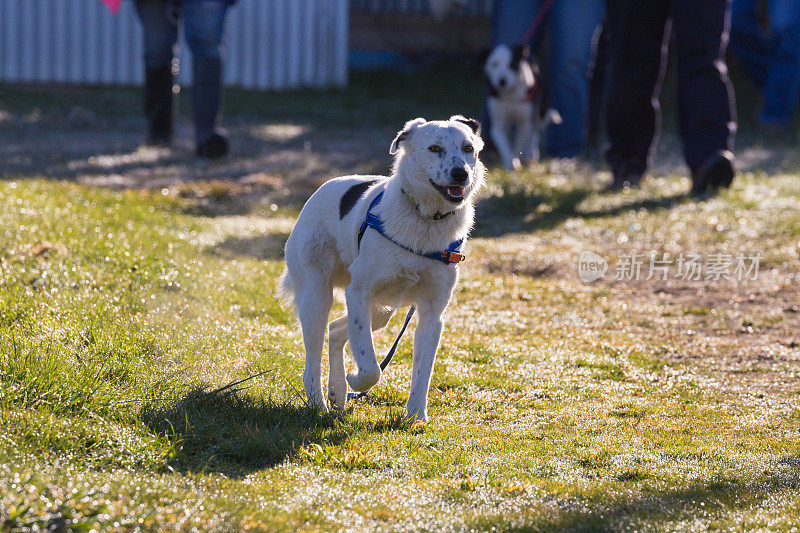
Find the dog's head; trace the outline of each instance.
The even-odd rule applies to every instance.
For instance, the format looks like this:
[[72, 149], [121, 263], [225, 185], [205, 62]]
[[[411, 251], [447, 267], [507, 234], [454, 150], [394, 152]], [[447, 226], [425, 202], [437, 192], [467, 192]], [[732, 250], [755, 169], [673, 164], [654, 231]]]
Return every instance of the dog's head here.
[[407, 122], [391, 144], [390, 154], [395, 155], [395, 172], [403, 181], [402, 185], [426, 211], [437, 212], [452, 211], [454, 206], [464, 205], [483, 184], [485, 169], [477, 156], [484, 145], [480, 135], [480, 124], [475, 120], [456, 115], [444, 121], [429, 121], [419, 118]]
[[517, 87], [521, 80], [525, 85], [532, 85], [535, 81], [533, 77], [533, 70], [529, 61], [529, 47], [525, 45], [519, 45], [511, 48], [501, 43], [493, 49], [486, 60], [484, 70], [490, 85], [494, 91], [500, 94]]

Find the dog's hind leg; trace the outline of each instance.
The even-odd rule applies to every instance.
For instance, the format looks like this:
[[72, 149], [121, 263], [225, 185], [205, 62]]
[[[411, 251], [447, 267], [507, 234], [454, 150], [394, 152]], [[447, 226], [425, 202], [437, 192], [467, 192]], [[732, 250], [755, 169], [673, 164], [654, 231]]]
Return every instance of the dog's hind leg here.
[[[328, 325], [329, 337], [329, 355], [330, 369], [328, 383], [328, 398], [333, 409], [344, 409], [347, 395], [347, 387], [344, 357], [344, 347], [348, 339], [348, 317], [345, 315], [334, 320]], [[372, 311], [371, 330], [376, 331], [382, 329], [394, 314], [394, 308], [376, 307]]]
[[325, 399], [322, 388], [321, 361], [325, 335], [326, 325], [332, 303], [333, 297], [329, 279], [319, 275], [311, 275], [306, 278], [300, 287], [296, 288], [296, 294], [295, 299], [302, 330], [306, 356], [303, 377], [304, 385], [309, 404], [327, 411]]

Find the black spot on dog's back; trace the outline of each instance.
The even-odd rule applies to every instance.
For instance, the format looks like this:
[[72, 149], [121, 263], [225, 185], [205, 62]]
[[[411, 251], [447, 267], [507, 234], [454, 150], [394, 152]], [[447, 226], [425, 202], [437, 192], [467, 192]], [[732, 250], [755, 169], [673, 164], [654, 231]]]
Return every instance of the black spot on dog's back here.
[[359, 183], [350, 187], [341, 198], [339, 210], [340, 219], [343, 219], [369, 187], [374, 184], [377, 180], [372, 180]]

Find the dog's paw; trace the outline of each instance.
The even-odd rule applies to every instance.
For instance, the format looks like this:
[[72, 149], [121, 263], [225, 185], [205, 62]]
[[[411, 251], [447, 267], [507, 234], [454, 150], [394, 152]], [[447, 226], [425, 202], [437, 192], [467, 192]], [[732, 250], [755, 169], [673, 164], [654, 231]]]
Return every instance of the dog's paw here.
[[343, 390], [336, 391], [332, 390], [328, 390], [328, 400], [332, 409], [339, 411], [344, 410], [347, 398], [347, 390], [346, 385]]
[[374, 369], [368, 370], [360, 369], [359, 373], [349, 373], [347, 376], [347, 381], [351, 389], [360, 392], [366, 392], [375, 385], [377, 384], [380, 378], [381, 374], [380, 368], [376, 364]]
[[523, 167], [522, 163], [519, 158], [514, 158], [512, 161], [512, 166], [514, 171], [520, 171]]
[[324, 397], [321, 391], [311, 394], [307, 394], [307, 402], [310, 407], [318, 409], [323, 412], [328, 412], [328, 407]]
[[316, 409], [323, 413], [328, 413], [329, 409], [326, 403], [327, 402], [317, 402], [315, 401], [313, 402], [309, 400], [308, 402], [308, 406], [313, 409]]
[[406, 420], [407, 420], [413, 423], [419, 422], [422, 423], [427, 423], [428, 421], [426, 410], [409, 407], [407, 409]]

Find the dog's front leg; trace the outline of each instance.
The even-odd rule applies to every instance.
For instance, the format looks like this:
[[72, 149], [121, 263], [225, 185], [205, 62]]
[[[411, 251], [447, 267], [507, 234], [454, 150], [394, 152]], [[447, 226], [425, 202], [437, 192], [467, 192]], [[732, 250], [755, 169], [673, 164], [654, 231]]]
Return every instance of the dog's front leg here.
[[345, 291], [346, 297], [349, 338], [353, 357], [355, 360], [358, 371], [347, 375], [347, 382], [354, 391], [365, 392], [379, 382], [381, 371], [376, 359], [371, 330], [371, 303], [363, 286], [357, 286], [352, 282]]
[[[328, 386], [328, 398], [332, 407], [338, 410], [344, 409], [347, 396], [347, 390], [346, 373], [344, 359], [344, 347], [348, 337], [348, 318], [346, 314], [329, 323], [329, 341], [330, 353], [329, 357], [330, 367]], [[394, 308], [376, 307], [372, 309], [372, 319], [371, 328], [373, 332], [385, 327], [394, 313]]]
[[490, 129], [490, 136], [500, 157], [503, 167], [507, 170], [519, 170], [521, 166], [520, 162], [513, 152], [506, 134], [505, 130], [499, 126], [492, 125]]
[[407, 418], [427, 422], [427, 398], [437, 351], [439, 345], [442, 329], [441, 313], [426, 312], [421, 309], [418, 321], [418, 326], [415, 333], [412, 372], [411, 389], [407, 406]]

